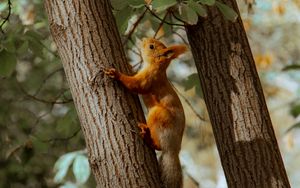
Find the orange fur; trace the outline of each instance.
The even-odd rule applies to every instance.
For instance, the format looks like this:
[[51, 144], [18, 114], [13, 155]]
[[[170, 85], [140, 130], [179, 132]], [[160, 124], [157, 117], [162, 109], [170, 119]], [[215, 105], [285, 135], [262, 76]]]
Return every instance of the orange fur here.
[[142, 40], [142, 54], [144, 62], [144, 66], [135, 76], [128, 76], [118, 72], [114, 69], [110, 69], [105, 72], [109, 76], [121, 82], [129, 90], [143, 95], [143, 99], [149, 111], [146, 124], [142, 123], [138, 123], [141, 130], [141, 135], [147, 144], [153, 148], [162, 151], [162, 155], [160, 159], [161, 172], [162, 180], [167, 188], [171, 187], [173, 188], [182, 187], [182, 177], [181, 168], [178, 155], [180, 151], [182, 138], [185, 125], [185, 118], [183, 108], [179, 98], [167, 79], [166, 70], [171, 61], [187, 50], [186, 45], [176, 45], [167, 47], [162, 43], [157, 40], [150, 38]]

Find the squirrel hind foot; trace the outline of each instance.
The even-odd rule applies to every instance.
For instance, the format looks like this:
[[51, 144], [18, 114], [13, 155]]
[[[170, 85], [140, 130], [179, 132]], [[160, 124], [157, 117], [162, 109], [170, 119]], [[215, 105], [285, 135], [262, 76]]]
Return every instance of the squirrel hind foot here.
[[160, 143], [156, 143], [151, 134], [151, 131], [147, 125], [148, 124], [140, 123], [139, 122], [138, 126], [140, 129], [141, 130], [140, 133], [141, 136], [146, 143], [147, 145], [156, 150], [161, 150], [161, 148], [159, 144]]

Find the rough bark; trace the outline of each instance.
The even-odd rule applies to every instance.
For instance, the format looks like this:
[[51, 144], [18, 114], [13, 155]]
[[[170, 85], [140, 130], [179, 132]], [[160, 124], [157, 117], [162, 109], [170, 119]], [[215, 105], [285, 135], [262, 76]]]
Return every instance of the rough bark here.
[[130, 94], [116, 82], [104, 75], [102, 71], [104, 67], [115, 67], [123, 72], [129, 71], [121, 42], [111, 10], [110, 2], [107, 0], [67, 0], [63, 1], [59, 0], [46, 0], [45, 5], [49, 19], [51, 33], [59, 52], [77, 111], [86, 142], [89, 156], [89, 161], [98, 186], [101, 187], [160, 187], [161, 183], [158, 174], [158, 167], [156, 157], [154, 151], [148, 148], [138, 134], [137, 121], [144, 121], [143, 114], [137, 97]]
[[[211, 7], [208, 12], [208, 17], [200, 20], [198, 24], [194, 26], [187, 26], [186, 29], [192, 52], [195, 60], [202, 86], [206, 103], [211, 121], [222, 164], [227, 181], [228, 187], [245, 188], [286, 188], [290, 187], [289, 183], [272, 125], [255, 65], [250, 47], [240, 18], [235, 22], [226, 21], [216, 7]], [[235, 0], [225, 0], [224, 2], [238, 12], [238, 8]]]

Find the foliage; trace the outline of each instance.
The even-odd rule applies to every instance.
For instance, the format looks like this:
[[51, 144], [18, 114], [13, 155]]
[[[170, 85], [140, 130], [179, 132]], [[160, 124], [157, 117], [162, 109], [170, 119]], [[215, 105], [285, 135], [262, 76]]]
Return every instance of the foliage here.
[[193, 88], [195, 88], [196, 93], [199, 97], [203, 97], [202, 89], [201, 86], [199, 78], [198, 73], [194, 73], [190, 75], [184, 80], [183, 80], [182, 84], [184, 88], [185, 91], [187, 91]]
[[[216, 5], [225, 18], [231, 21], [235, 21], [237, 17], [237, 13], [231, 8], [225, 4], [218, 1], [212, 0], [202, 0], [198, 1], [192, 0], [185, 0], [181, 1], [173, 0], [153, 0], [150, 4], [150, 1], [138, 0], [122, 1], [124, 0], [113, 0], [112, 3], [113, 9], [114, 9], [118, 27], [121, 34], [125, 33], [128, 25], [128, 20], [138, 15], [144, 15], [142, 12], [148, 11], [157, 18], [166, 22], [174, 24], [182, 25], [187, 24], [197, 24], [198, 20], [198, 16], [203, 17], [207, 17], [207, 11], [206, 13], [207, 6], [212, 6]], [[155, 21], [151, 18], [147, 17], [146, 21], [150, 20]], [[158, 25], [153, 23], [152, 22], [153, 26]]]
[[[2, 25], [3, 33], [0, 33], [0, 62], [1, 66], [0, 71], [0, 127], [1, 131], [0, 136], [0, 142], [1, 146], [0, 153], [0, 187], [54, 187], [53, 175], [52, 168], [56, 159], [65, 152], [84, 148], [84, 141], [81, 135], [79, 124], [68, 87], [61, 64], [54, 45], [49, 35], [48, 25], [43, 6], [43, 1], [18, 0], [12, 2], [12, 7], [11, 14], [8, 21]], [[0, 1], [1, 17], [4, 18], [8, 12], [7, 1]]]
[[73, 183], [74, 186], [79, 186], [85, 183], [88, 179], [90, 175], [90, 169], [87, 157], [84, 155], [82, 155], [86, 152], [82, 151], [77, 151], [73, 152], [67, 153], [61, 156], [56, 162], [54, 166], [54, 169], [56, 173], [54, 178], [54, 182], [59, 183], [65, 182], [63, 186], [67, 186], [70, 182], [65, 180], [68, 171], [73, 161], [73, 166], [72, 170], [76, 180], [76, 184]]

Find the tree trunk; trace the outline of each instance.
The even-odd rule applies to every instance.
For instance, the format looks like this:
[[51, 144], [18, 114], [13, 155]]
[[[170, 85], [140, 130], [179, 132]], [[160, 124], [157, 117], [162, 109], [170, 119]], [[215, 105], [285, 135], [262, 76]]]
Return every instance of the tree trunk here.
[[[229, 188], [286, 188], [290, 187], [287, 176], [266, 105], [262, 89], [256, 69], [252, 54], [240, 16], [236, 22], [226, 21], [222, 14], [218, 11], [216, 7], [211, 7], [208, 11], [208, 17], [199, 21], [197, 25], [193, 26], [186, 26], [186, 30], [198, 71], [201, 82], [215, 137], [221, 160]], [[235, 0], [225, 0], [226, 4], [233, 8], [237, 12], [239, 12]]]
[[116, 82], [109, 78], [103, 74], [103, 68], [115, 67], [123, 72], [128, 73], [129, 69], [119, 35], [111, 9], [110, 1], [106, 0], [67, 0], [63, 1], [59, 0], [45, 0], [45, 6], [48, 14], [51, 33], [59, 52], [74, 101], [81, 124], [85, 139], [88, 151], [90, 165], [98, 186], [103, 187], [160, 187], [161, 183], [157, 172], [159, 172], [155, 153], [146, 146], [138, 134], [137, 121], [145, 121], [140, 104], [137, 97], [130, 94]]

